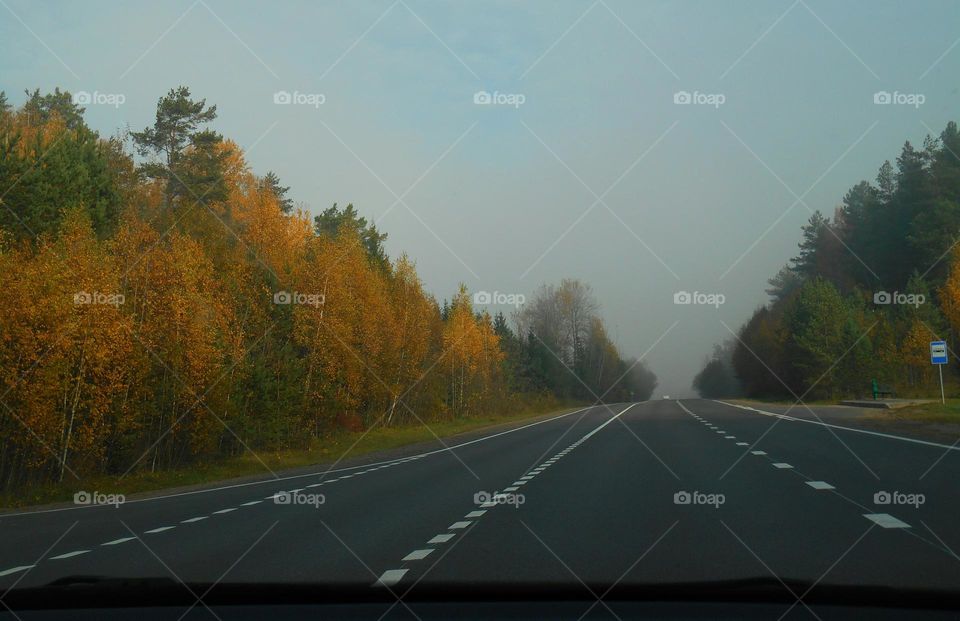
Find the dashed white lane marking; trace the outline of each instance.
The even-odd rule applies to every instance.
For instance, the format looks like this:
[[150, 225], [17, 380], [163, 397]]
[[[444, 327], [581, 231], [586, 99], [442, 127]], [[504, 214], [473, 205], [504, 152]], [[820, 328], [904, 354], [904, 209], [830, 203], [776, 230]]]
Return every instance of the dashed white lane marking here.
[[[540, 466], [533, 469], [512, 484], [512, 487], [507, 487], [504, 491], [514, 491], [531, 480], [558, 459], [576, 448], [582, 443], [635, 405], [632, 404], [563, 450]], [[394, 569], [385, 571], [372, 586], [377, 587], [389, 587], [399, 582], [408, 571], [408, 569]], [[433, 552], [436, 548], [427, 548], [413, 551], [403, 558], [402, 562], [420, 560]], [[472, 511], [466, 514], [466, 518], [476, 519], [485, 514], [487, 509], [498, 505], [495, 501], [491, 500], [480, 504], [481, 509]], [[445, 543], [454, 537], [455, 533], [446, 533], [434, 536], [427, 544]], [[463, 530], [476, 522], [465, 520], [455, 522], [449, 526], [447, 530]]]
[[375, 587], [389, 587], [394, 585], [399, 582], [408, 571], [408, 569], [392, 569], [384, 572], [373, 585]]
[[725, 439], [736, 439], [736, 437], [732, 435], [729, 435], [725, 436]]
[[749, 443], [745, 442], [737, 442], [736, 445], [739, 446], [749, 446]]
[[192, 523], [208, 519], [208, 516], [199, 516], [201, 517], [196, 517], [180, 521], [182, 522], [180, 523]]
[[[593, 405], [540, 420], [524, 425], [453, 445], [446, 445], [442, 448], [419, 454], [405, 459], [346, 467], [335, 471], [340, 472], [377, 465], [381, 467], [389, 467], [410, 461], [441, 453], [447, 453], [462, 447], [492, 440], [495, 438], [514, 433], [533, 427], [553, 422], [593, 409]], [[178, 493], [154, 496], [138, 499], [127, 499], [125, 505], [137, 503], [154, 502], [195, 495], [213, 493], [231, 489], [250, 487], [272, 484], [282, 481], [314, 477], [325, 472], [313, 472], [283, 477], [214, 487]], [[61, 508], [24, 512], [13, 514], [17, 517], [22, 517], [40, 514], [88, 509], [97, 505], [81, 505]], [[264, 498], [270, 500], [272, 496]]]
[[511, 486], [504, 488], [505, 493], [506, 492], [513, 492], [518, 490], [520, 488], [517, 486]]
[[163, 527], [160, 527], [145, 531], [145, 533], [150, 534], [154, 534], [162, 532], [173, 529], [176, 527], [174, 526], [167, 526]]
[[15, 567], [5, 570], [0, 571], [0, 577], [8, 575], [29, 569], [35, 567], [35, 565], [27, 565], [23, 566], [19, 566]]
[[423, 549], [415, 550], [403, 558], [402, 561], [406, 561], [421, 560], [427, 556], [435, 550], [431, 548], [432, 549]]
[[751, 451], [751, 454], [756, 455], [766, 455], [768, 454], [764, 451], [759, 450], [758, 450]]
[[256, 501], [245, 502], [247, 503], [243, 503], [239, 506], [247, 507], [245, 506], [252, 506], [258, 504], [262, 502], [262, 500], [254, 500]]
[[901, 436], [862, 429], [852, 428], [819, 421], [777, 414], [770, 412], [747, 406], [716, 400], [714, 402], [743, 410], [752, 411], [762, 415], [771, 416], [792, 421], [812, 424], [839, 429], [846, 431], [871, 435], [918, 444], [936, 447], [949, 450], [960, 451], [960, 446], [956, 445], [949, 445]]
[[792, 469], [793, 467], [791, 464], [783, 462], [778, 462], [780, 463], [772, 463], [773, 467], [780, 469]]
[[307, 485], [306, 488], [312, 488], [319, 487], [325, 484], [324, 482], [320, 482], [322, 483], [310, 484], [312, 485]]
[[884, 528], [910, 528], [910, 525], [886, 513], [879, 513], [875, 514], [865, 514], [863, 516]]
[[103, 543], [102, 546], [111, 546], [134, 540], [136, 537], [125, 537], [117, 539], [107, 542]]
[[70, 558], [88, 553], [91, 551], [87, 549], [85, 550], [80, 550], [72, 551], [67, 553], [52, 557], [50, 557], [50, 560], [58, 560]]
[[228, 508], [216, 511], [213, 512], [214, 515], [223, 514], [231, 512], [237, 510], [237, 509], [238, 508], [234, 507], [232, 508]]
[[820, 490], [826, 490], [835, 489], [835, 487], [830, 484], [823, 481], [807, 481], [806, 484], [815, 489]]

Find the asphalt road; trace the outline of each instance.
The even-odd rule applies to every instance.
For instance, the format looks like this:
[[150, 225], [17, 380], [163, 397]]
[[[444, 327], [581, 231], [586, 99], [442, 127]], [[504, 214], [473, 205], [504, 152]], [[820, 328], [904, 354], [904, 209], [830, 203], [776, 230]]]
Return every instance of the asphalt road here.
[[[960, 522], [960, 451], [948, 447], [820, 425], [813, 416], [797, 421], [708, 400], [663, 400], [590, 408], [401, 459], [219, 489], [128, 502], [118, 507], [84, 507], [0, 516], [0, 589], [41, 585], [66, 576], [167, 577], [186, 582], [343, 582], [407, 588], [415, 585], [471, 582], [595, 584], [709, 581], [762, 577], [832, 584], [884, 585], [960, 590]], [[293, 503], [277, 503], [273, 495], [294, 490]]]

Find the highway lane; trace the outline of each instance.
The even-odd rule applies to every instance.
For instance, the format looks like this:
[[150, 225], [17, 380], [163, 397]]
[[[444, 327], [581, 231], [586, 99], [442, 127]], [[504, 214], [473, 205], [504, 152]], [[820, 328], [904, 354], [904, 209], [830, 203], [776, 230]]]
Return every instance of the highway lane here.
[[[727, 579], [759, 576], [814, 581], [960, 589], [960, 561], [950, 550], [960, 550], [958, 475], [960, 455], [942, 448], [780, 419], [709, 400], [660, 401], [593, 407], [505, 433], [492, 434], [453, 448], [334, 472], [102, 508], [0, 517], [0, 572], [35, 565], [0, 577], [0, 587], [44, 584], [65, 575], [166, 576], [187, 581], [307, 581], [376, 584], [405, 589], [417, 583], [486, 582], [636, 583]], [[274, 504], [272, 493], [299, 489], [301, 494], [322, 493], [325, 501], [317, 506]], [[925, 494], [922, 505], [876, 505], [873, 495], [881, 491]], [[477, 505], [475, 495], [484, 491], [511, 494], [485, 506]]]
[[[504, 432], [492, 433], [446, 451], [441, 446], [426, 453], [377, 464], [340, 468], [328, 474], [319, 474], [127, 503], [118, 507], [90, 507], [35, 514], [10, 514], [0, 518], [5, 537], [0, 542], [0, 575], [0, 587], [44, 584], [64, 575], [171, 576], [187, 581], [215, 581], [243, 555], [245, 560], [233, 566], [229, 580], [374, 581], [368, 569], [406, 554], [407, 538], [449, 526], [443, 521], [473, 508], [473, 494], [515, 481], [540, 454], [578, 434], [587, 432], [610, 418], [609, 408], [597, 406]], [[276, 492], [300, 489], [303, 494], [323, 494], [323, 504], [276, 504], [270, 499]], [[263, 535], [262, 545], [252, 546]]]

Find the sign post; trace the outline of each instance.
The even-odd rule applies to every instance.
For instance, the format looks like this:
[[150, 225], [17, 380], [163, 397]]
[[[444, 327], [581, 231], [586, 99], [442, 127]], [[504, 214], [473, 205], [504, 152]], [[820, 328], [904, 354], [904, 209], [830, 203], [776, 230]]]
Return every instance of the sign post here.
[[942, 375], [942, 369], [943, 365], [947, 364], [947, 346], [945, 341], [932, 341], [930, 344], [930, 351], [931, 363], [938, 366], [941, 391], [941, 400], [942, 404], [945, 404], [945, 400]]

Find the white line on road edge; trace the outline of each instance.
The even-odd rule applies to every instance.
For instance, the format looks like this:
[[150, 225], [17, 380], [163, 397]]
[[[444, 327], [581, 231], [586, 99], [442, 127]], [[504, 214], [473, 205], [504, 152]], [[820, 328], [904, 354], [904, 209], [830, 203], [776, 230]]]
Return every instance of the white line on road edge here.
[[868, 430], [848, 427], [829, 423], [773, 413], [755, 408], [718, 400], [714, 400], [714, 402], [744, 410], [751, 411], [762, 415], [775, 417], [796, 422], [800, 422], [823, 426], [852, 432], [865, 434], [939, 448], [960, 451], [960, 446], [954, 445], [950, 445], [890, 434]]
[[[489, 440], [525, 429], [554, 421], [602, 406], [590, 406], [538, 421], [457, 444], [407, 457], [341, 468], [327, 471], [323, 470], [283, 477], [278, 477], [229, 485], [136, 499], [127, 499], [124, 505], [162, 500], [252, 486], [274, 484], [284, 481], [308, 477], [316, 477], [331, 473], [346, 472], [374, 466], [386, 467], [396, 465], [440, 453], [449, 452], [458, 448]], [[10, 518], [74, 510], [103, 508], [111, 505], [96, 505], [92, 504], [2, 514], [3, 518]], [[632, 406], [642, 402], [635, 402]], [[334, 480], [327, 479], [327, 483]], [[265, 499], [274, 498], [270, 496]]]

